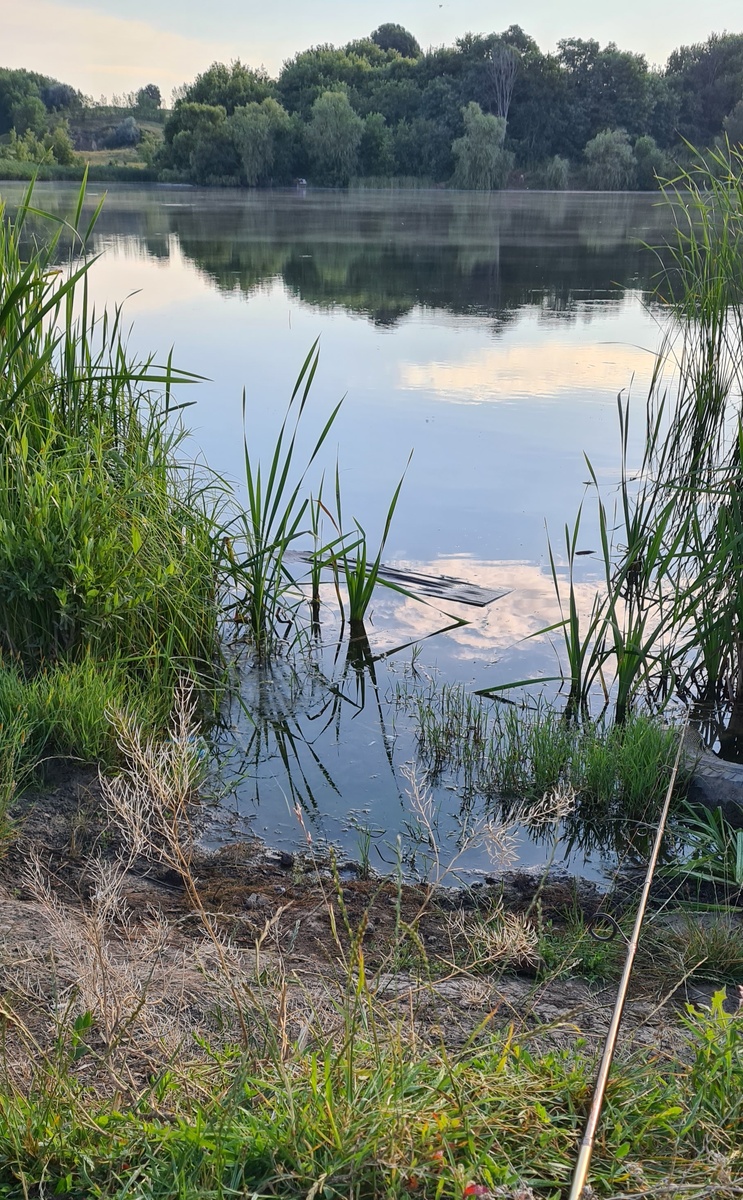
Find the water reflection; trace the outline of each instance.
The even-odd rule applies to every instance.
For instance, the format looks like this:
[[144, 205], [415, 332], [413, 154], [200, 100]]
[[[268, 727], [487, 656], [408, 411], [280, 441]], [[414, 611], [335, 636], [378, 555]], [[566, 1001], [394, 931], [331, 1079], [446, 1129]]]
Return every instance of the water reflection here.
[[[417, 818], [405, 779], [406, 765], [417, 762], [422, 786], [430, 791], [441, 858], [458, 858], [459, 871], [492, 870], [486, 846], [471, 834], [489, 817], [511, 826], [520, 819], [514, 801], [481, 787], [473, 788], [466, 772], [433, 769], [419, 758], [414, 699], [444, 679], [466, 679], [470, 687], [491, 685], [501, 671], [514, 671], [514, 642], [549, 622], [555, 611], [551, 580], [529, 564], [466, 564], [460, 560], [415, 564], [427, 574], [452, 572], [483, 583], [520, 585], [521, 599], [511, 612], [501, 599], [484, 611], [454, 604], [447, 610], [390, 592], [379, 592], [367, 627], [350, 632], [340, 624], [331, 584], [323, 587], [321, 637], [310, 637], [284, 659], [267, 666], [247, 660], [241, 676], [241, 701], [225, 734], [224, 747], [231, 747], [235, 811], [243, 818], [253, 814], [257, 833], [268, 834], [279, 848], [292, 849], [307, 829], [315, 846], [336, 845], [347, 854], [356, 854], [362, 833], [378, 867], [401, 854], [409, 866], [422, 861]], [[600, 877], [608, 854], [625, 853], [637, 829], [621, 812], [592, 814], [585, 808], [562, 823], [556, 844], [554, 827], [518, 828], [520, 862], [542, 868], [549, 860]], [[555, 663], [548, 638], [525, 653], [531, 668], [540, 658], [553, 674]], [[589, 609], [593, 594], [592, 584], [579, 585], [580, 604]], [[503, 664], [492, 661], [502, 647], [506, 651]]]
[[[413, 670], [475, 688], [556, 672], [550, 640], [530, 637], [558, 617], [551, 580], [543, 568], [546, 518], [553, 530], [574, 519], [586, 476], [584, 450], [603, 482], [618, 466], [615, 395], [651, 366], [646, 349], [657, 342], [656, 313], [647, 309], [658, 261], [640, 242], [660, 245], [670, 228], [670, 215], [651, 195], [391, 193], [225, 193], [195, 189], [111, 187], [95, 236], [93, 248], [103, 256], [91, 275], [91, 300], [99, 308], [135, 292], [125, 312], [138, 318], [131, 344], [143, 352], [175, 346], [175, 361], [211, 379], [187, 398], [199, 401], [189, 412], [196, 447], [219, 472], [239, 481], [243, 468], [239, 394], [248, 385], [251, 442], [257, 453], [273, 444], [276, 421], [311, 342], [321, 333], [324, 353], [312, 403], [322, 413], [349, 392], [337, 425], [345, 502], [370, 532], [384, 513], [410, 447], [416, 450], [395, 517], [389, 553], [399, 564], [511, 591], [507, 597], [479, 613], [449, 605], [443, 611], [379, 591], [363, 638], [350, 643], [324, 618], [320, 640], [297, 661], [244, 672], [242, 701], [225, 740], [234, 748], [235, 804], [272, 843], [292, 848], [302, 836], [293, 811], [298, 807], [314, 836], [355, 849], [361, 823], [380, 830], [380, 853], [411, 825], [400, 767], [417, 756], [414, 728], [396, 701], [397, 685]], [[463, 794], [456, 780], [440, 780], [434, 789], [443, 835], [455, 844], [483, 811], [483, 799]], [[72, 212], [75, 186], [39, 185], [36, 203], [59, 215]], [[586, 819], [565, 844], [576, 864], [598, 847]], [[579, 603], [590, 609], [597, 565], [580, 558]], [[534, 837], [523, 843], [523, 861], [542, 864], [549, 849]], [[0, 185], [10, 202], [24, 194], [21, 185]], [[586, 512], [584, 549], [597, 544]]]
[[[590, 301], [621, 303], [621, 289], [651, 290], [659, 261], [640, 244], [661, 245], [670, 227], [669, 211], [649, 194], [505, 193], [492, 195], [442, 192], [270, 193], [218, 193], [196, 189], [136, 188], [111, 188], [97, 229], [96, 246], [103, 249], [115, 239], [140, 245], [151, 258], [168, 261], [176, 249], [222, 292], [249, 296], [278, 278], [298, 300], [321, 309], [339, 307], [368, 318], [378, 326], [392, 328], [417, 306], [492, 318], [494, 332], [506, 325], [520, 308], [535, 306], [544, 320], [591, 320]], [[73, 187], [38, 185], [37, 204], [59, 215], [71, 206]], [[6, 184], [2, 190], [12, 201], [22, 193], [17, 185]]]

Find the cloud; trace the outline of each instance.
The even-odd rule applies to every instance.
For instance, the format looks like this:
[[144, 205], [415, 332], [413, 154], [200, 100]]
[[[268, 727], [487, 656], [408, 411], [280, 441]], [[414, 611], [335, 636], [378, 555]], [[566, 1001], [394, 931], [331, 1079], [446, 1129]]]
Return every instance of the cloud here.
[[634, 381], [635, 387], [646, 381], [652, 369], [652, 357], [644, 350], [628, 345], [548, 341], [538, 347], [529, 344], [486, 348], [459, 362], [403, 363], [400, 369], [399, 386], [412, 390], [424, 390], [450, 402], [469, 403], [547, 397], [573, 396], [580, 392], [594, 393], [605, 389], [616, 392]]
[[[391, 565], [429, 575], [445, 575], [494, 589], [508, 588], [508, 594], [482, 609], [446, 601], [425, 604], [380, 588], [375, 593], [373, 605], [374, 621], [369, 630], [375, 653], [381, 653], [411, 642], [425, 639], [451, 623], [451, 618], [461, 617], [468, 623], [447, 633], [447, 658], [471, 662], [473, 658], [486, 660], [501, 656], [505, 651], [516, 650], [534, 658], [536, 653], [548, 651], [548, 661], [553, 665], [552, 639], [547, 635], [537, 638], [538, 632], [560, 620], [561, 613], [550, 572], [536, 564], [510, 560], [482, 561], [467, 555], [445, 555], [425, 563], [395, 562]], [[600, 583], [591, 578], [575, 582], [574, 593], [580, 620], [585, 622], [592, 609]], [[329, 583], [323, 597], [328, 615], [334, 611], [336, 594]], [[435, 657], [436, 637], [432, 637], [430, 647]], [[564, 577], [566, 571], [558, 565], [558, 577]], [[599, 575], [601, 564], [590, 560]]]
[[92, 96], [130, 91], [152, 81], [160, 86], [167, 101], [172, 87], [195, 75], [215, 59], [230, 60], [234, 55], [228, 44], [163, 31], [142, 20], [131, 20], [49, 0], [24, 0], [23, 4], [8, 4], [3, 11], [3, 67], [23, 67], [60, 78]]

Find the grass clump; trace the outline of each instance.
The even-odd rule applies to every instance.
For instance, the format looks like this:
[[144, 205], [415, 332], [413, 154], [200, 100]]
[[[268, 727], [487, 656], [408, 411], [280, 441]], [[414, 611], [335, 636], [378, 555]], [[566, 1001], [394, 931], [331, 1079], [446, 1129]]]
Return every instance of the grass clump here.
[[159, 678], [184, 665], [210, 666], [216, 656], [216, 578], [212, 524], [188, 487], [181, 488], [164, 430], [154, 418], [146, 425], [135, 425], [129, 413], [123, 436], [105, 414], [84, 432], [68, 432], [55, 415], [45, 431], [18, 416], [4, 429], [0, 482], [0, 632], [6, 653], [17, 655], [29, 670], [61, 660], [80, 660], [90, 654], [102, 660], [119, 660], [137, 674]]
[[535, 706], [494, 705], [458, 685], [446, 685], [404, 697], [413, 712], [421, 762], [433, 778], [449, 771], [460, 776], [465, 790], [488, 797], [507, 795], [535, 801], [564, 784], [572, 788], [583, 807], [607, 811], [621, 808], [628, 813], [642, 814], [662, 799], [678, 743], [679, 731], [646, 714], [631, 714], [621, 726], [603, 720], [572, 722], [551, 705], [539, 703]]
[[14, 720], [24, 743], [16, 757], [22, 762], [34, 754], [63, 754], [110, 763], [116, 754], [105, 714], [125, 700], [155, 728], [165, 728], [175, 687], [183, 673], [199, 681], [206, 712], [218, 688], [220, 665], [220, 610], [224, 577], [219, 518], [224, 495], [213, 481], [178, 461], [182, 433], [171, 387], [189, 378], [151, 360], [132, 361], [123, 342], [120, 312], [96, 314], [88, 304], [89, 241], [99, 209], [84, 222], [85, 185], [73, 214], [40, 240], [29, 223], [46, 219], [32, 208], [32, 188], [13, 221], [0, 209], [0, 654], [0, 711], [6, 732]]
[[66, 271], [56, 266], [62, 251], [59, 232], [39, 249], [24, 252], [24, 231], [31, 200], [30, 191], [15, 223], [3, 218], [0, 228], [0, 446], [0, 646], [32, 672], [61, 659], [120, 659], [128, 669], [158, 678], [185, 665], [205, 669], [217, 655], [218, 544], [209, 492], [175, 460], [180, 433], [172, 418], [170, 387], [177, 378], [171, 367], [130, 361], [121, 337], [119, 315], [98, 317], [88, 309], [86, 244], [93, 224], [82, 230], [83, 189], [70, 230], [76, 258]]
[[150, 727], [161, 727], [163, 713], [148, 708], [153, 692], [131, 680], [121, 665], [115, 661], [109, 664], [87, 658], [79, 662], [61, 663], [28, 677], [20, 667], [7, 664], [0, 666], [0, 724], [4, 730], [18, 730], [21, 744], [20, 762], [30, 765], [42, 757], [67, 757], [113, 765], [119, 759], [115, 732], [110, 717], [113, 712], [127, 710], [135, 714]]

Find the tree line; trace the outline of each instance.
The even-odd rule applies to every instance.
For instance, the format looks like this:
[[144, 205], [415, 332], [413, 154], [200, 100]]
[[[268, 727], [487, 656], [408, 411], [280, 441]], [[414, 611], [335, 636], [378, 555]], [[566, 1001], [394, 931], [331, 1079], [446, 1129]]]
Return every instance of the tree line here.
[[703, 147], [725, 136], [743, 138], [743, 34], [713, 34], [706, 42], [677, 49], [662, 69], [650, 67], [643, 55], [576, 38], [562, 40], [555, 54], [545, 53], [518, 25], [499, 34], [463, 36], [452, 46], [423, 52], [412, 34], [398, 25], [387, 25], [344, 47], [321, 45], [299, 53], [285, 63], [276, 80], [239, 62], [213, 65], [185, 89], [164, 129], [165, 139], [158, 161], [165, 178], [186, 178], [201, 184], [264, 184], [304, 177], [323, 185], [345, 184], [353, 177], [411, 176], [473, 188], [498, 188], [521, 171], [533, 181], [559, 189], [571, 180], [599, 188], [651, 188], [687, 143]]
[[[210, 185], [262, 186], [305, 178], [318, 185], [344, 185], [354, 178], [377, 180], [402, 177], [486, 190], [520, 182], [559, 189], [571, 185], [609, 189], [652, 188], [692, 146], [704, 148], [724, 140], [743, 142], [743, 34], [713, 34], [704, 42], [674, 50], [664, 67], [650, 66], [643, 55], [575, 37], [561, 40], [555, 53], [545, 53], [518, 25], [490, 35], [467, 34], [450, 46], [423, 51], [413, 35], [398, 24], [385, 24], [366, 37], [341, 47], [323, 44], [298, 53], [284, 64], [276, 79], [241, 62], [215, 63], [182, 89], [163, 128], [164, 139], [151, 161], [162, 179]], [[22, 137], [37, 124], [61, 128], [65, 114], [89, 103], [66, 85], [26, 72], [0, 72], [0, 135]], [[30, 94], [13, 93], [1, 76], [25, 76]], [[130, 100], [151, 103], [143, 90]]]

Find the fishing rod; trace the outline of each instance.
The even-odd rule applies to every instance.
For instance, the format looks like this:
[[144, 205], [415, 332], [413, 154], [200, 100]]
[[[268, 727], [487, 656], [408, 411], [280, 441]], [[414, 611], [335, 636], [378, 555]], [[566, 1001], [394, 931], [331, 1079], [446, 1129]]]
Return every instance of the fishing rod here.
[[672, 771], [658, 823], [652, 852], [650, 857], [632, 934], [628, 942], [625, 963], [597, 1077], [591, 1106], [579, 1152], [568, 1200], [581, 1200], [588, 1175], [596, 1133], [615, 1050], [620, 1025], [650, 891], [659, 855], [679, 767], [688, 717], [683, 726]]

